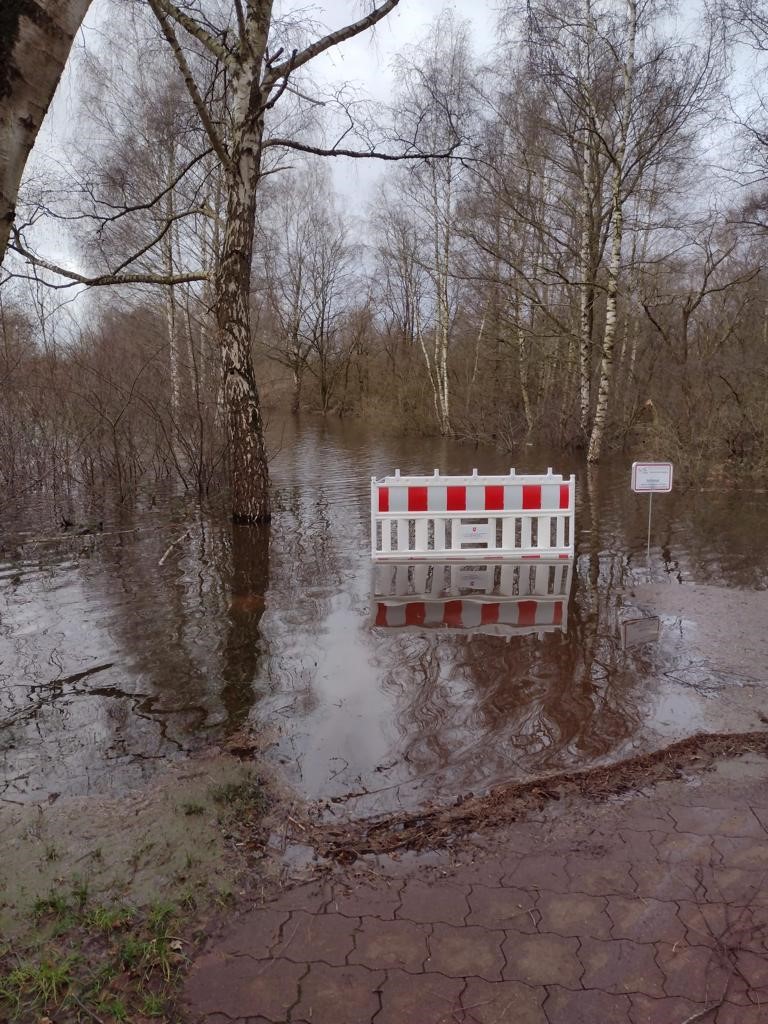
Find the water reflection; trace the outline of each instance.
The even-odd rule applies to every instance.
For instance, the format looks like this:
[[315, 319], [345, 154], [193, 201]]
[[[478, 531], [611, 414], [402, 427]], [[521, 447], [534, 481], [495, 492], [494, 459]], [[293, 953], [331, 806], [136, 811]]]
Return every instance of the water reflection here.
[[[519, 473], [536, 472], [549, 465], [577, 473], [576, 558], [563, 566], [378, 565], [372, 584], [370, 556], [370, 479], [399, 465], [410, 474], [441, 464], [449, 474], [506, 472], [509, 457], [439, 439], [389, 439], [361, 427], [306, 423], [280, 428], [281, 450], [272, 464], [276, 509], [271, 532], [230, 525], [224, 504], [204, 507], [178, 494], [139, 499], [132, 507], [104, 502], [79, 514], [106, 524], [98, 536], [55, 538], [59, 510], [43, 500], [0, 512], [4, 549], [0, 553], [0, 799], [26, 800], [60, 792], [119, 790], [149, 777], [158, 765], [246, 726], [276, 739], [268, 755], [307, 797], [359, 795], [374, 808], [447, 797], [503, 778], [605, 760], [720, 721], [704, 719], [697, 688], [707, 669], [700, 661], [691, 669], [688, 622], [663, 615], [658, 642], [622, 646], [620, 622], [649, 612], [627, 606], [633, 585], [647, 580], [717, 582], [733, 586], [768, 587], [768, 536], [762, 529], [764, 495], [720, 489], [693, 498], [681, 489], [657, 502], [651, 567], [645, 561], [647, 506], [629, 491], [628, 466], [609, 461], [590, 471], [559, 454], [527, 450], [514, 456]], [[160, 563], [173, 538], [186, 538]]]
[[455, 633], [510, 636], [556, 632], [567, 633], [567, 610], [573, 567], [573, 559], [533, 560], [520, 558], [485, 564], [427, 563], [375, 563], [373, 567], [373, 626], [387, 629], [412, 630], [438, 629]]

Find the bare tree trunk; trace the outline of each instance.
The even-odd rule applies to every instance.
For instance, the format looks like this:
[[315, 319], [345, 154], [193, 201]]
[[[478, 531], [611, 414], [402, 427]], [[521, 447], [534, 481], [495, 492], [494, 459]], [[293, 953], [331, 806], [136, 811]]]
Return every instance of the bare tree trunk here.
[[73, 39], [89, 7], [90, 0], [2, 0], [0, 7], [0, 263], [4, 257], [14, 217], [19, 185], [26, 162], [57, 86], [72, 45]]
[[[579, 258], [580, 290], [579, 343], [579, 390], [580, 428], [585, 440], [589, 435], [591, 408], [592, 356], [595, 289], [593, 250], [595, 223], [593, 166], [592, 161], [593, 142], [589, 125], [585, 125], [582, 152], [583, 163], [581, 181], [581, 215], [582, 219]], [[590, 0], [583, 0], [583, 15], [586, 27], [586, 51], [584, 55], [584, 104], [590, 121], [592, 116], [590, 69], [591, 48], [594, 26]]]
[[[226, 227], [223, 240], [221, 263], [216, 280], [216, 310], [223, 369], [223, 390], [229, 430], [233, 519], [239, 522], [265, 522], [270, 518], [267, 463], [264, 445], [262, 420], [251, 350], [250, 298], [251, 260], [254, 228], [257, 167], [245, 178], [237, 165], [230, 176]], [[251, 139], [250, 143], [260, 156], [260, 139]]]
[[587, 458], [590, 463], [598, 462], [601, 455], [610, 398], [617, 319], [617, 303], [623, 233], [623, 176], [633, 92], [635, 44], [637, 25], [637, 0], [627, 0], [627, 54], [624, 67], [624, 85], [622, 111], [617, 149], [614, 158], [612, 200], [613, 226], [612, 247], [608, 272], [605, 323], [596, 409]]
[[580, 406], [580, 427], [585, 439], [589, 434], [591, 403], [592, 357], [592, 340], [594, 309], [594, 294], [593, 263], [591, 258], [593, 225], [592, 204], [591, 158], [589, 143], [585, 141], [582, 195], [582, 226], [579, 258], [580, 290], [579, 333], [579, 384]]

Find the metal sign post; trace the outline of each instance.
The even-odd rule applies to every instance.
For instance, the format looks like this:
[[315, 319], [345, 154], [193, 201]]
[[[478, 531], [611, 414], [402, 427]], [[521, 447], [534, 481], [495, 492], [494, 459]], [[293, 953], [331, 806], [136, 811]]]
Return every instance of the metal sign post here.
[[673, 473], [673, 466], [671, 462], [634, 462], [632, 466], [632, 490], [637, 493], [649, 493], [648, 531], [647, 542], [647, 559], [650, 566], [651, 525], [652, 521], [652, 499], [654, 493], [668, 493], [672, 491]]

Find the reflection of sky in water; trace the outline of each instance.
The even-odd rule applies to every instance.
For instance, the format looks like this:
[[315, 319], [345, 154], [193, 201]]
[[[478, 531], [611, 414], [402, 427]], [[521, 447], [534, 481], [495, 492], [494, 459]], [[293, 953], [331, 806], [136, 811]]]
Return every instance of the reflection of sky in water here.
[[[742, 696], [730, 703], [702, 692], [681, 621], [663, 616], [659, 643], [623, 648], [619, 637], [620, 594], [626, 585], [645, 579], [646, 502], [629, 491], [629, 465], [607, 463], [591, 474], [549, 452], [527, 451], [517, 471], [577, 471], [577, 554], [561, 628], [462, 632], [455, 617], [434, 630], [413, 611], [404, 630], [380, 622], [369, 554], [369, 477], [393, 471], [508, 472], [510, 457], [441, 440], [384, 439], [356, 426], [327, 428], [310, 426], [295, 440], [286, 426], [273, 467], [277, 507], [268, 547], [264, 531], [231, 526], [222, 512], [201, 511], [190, 499], [140, 499], [134, 509], [99, 509], [106, 534], [21, 546], [27, 534], [56, 533], [53, 510], [32, 506], [8, 525], [0, 577], [0, 795], [16, 800], [52, 792], [101, 791], [135, 783], [151, 774], [158, 761], [206, 745], [247, 724], [270, 727], [270, 756], [283, 765], [287, 778], [309, 796], [378, 791], [367, 801], [376, 807], [426, 797], [446, 797], [506, 776], [593, 762], [724, 720], [739, 721]], [[678, 580], [765, 588], [768, 541], [758, 531], [763, 511], [758, 497], [715, 490], [687, 495], [680, 490], [655, 502], [653, 577], [676, 584]], [[502, 597], [500, 585], [459, 580], [456, 593], [444, 570], [439, 594], [476, 603]], [[412, 573], [404, 584], [391, 581], [389, 598], [405, 599], [422, 594]], [[188, 527], [190, 533], [159, 566], [166, 547]]]

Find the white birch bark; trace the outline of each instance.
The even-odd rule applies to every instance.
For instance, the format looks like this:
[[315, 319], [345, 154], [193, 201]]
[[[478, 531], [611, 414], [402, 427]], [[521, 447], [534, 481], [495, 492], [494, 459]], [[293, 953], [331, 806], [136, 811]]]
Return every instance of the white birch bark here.
[[[593, 249], [594, 215], [593, 211], [594, 193], [592, 154], [593, 141], [591, 137], [589, 122], [583, 128], [581, 195], [581, 215], [582, 219], [579, 260], [580, 294], [579, 325], [579, 391], [580, 429], [585, 439], [589, 434], [591, 404], [593, 328], [593, 318], [595, 287], [592, 253]], [[585, 23], [586, 43], [582, 80], [582, 102], [585, 108], [585, 118], [591, 121], [592, 107], [590, 100], [590, 60], [593, 31], [593, 19], [590, 0], [583, 0], [583, 15]]]
[[635, 46], [637, 26], [637, 0], [627, 0], [627, 51], [623, 72], [623, 90], [622, 109], [612, 177], [612, 242], [606, 290], [606, 310], [596, 408], [587, 457], [590, 463], [598, 462], [601, 456], [607, 418], [611, 389], [617, 319], [617, 303], [620, 274], [623, 233], [623, 177], [633, 98]]
[[19, 187], [25, 165], [57, 86], [72, 45], [72, 41], [89, 7], [90, 0], [2, 0], [2, 36], [0, 40], [0, 263], [4, 257], [14, 217]]

